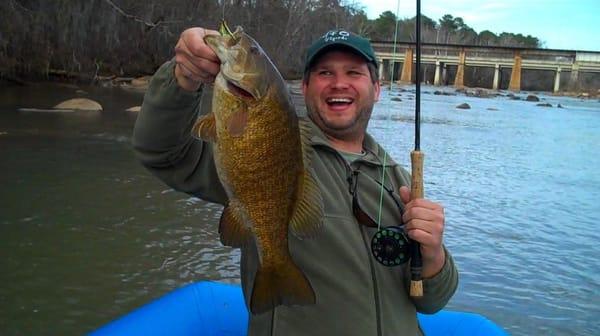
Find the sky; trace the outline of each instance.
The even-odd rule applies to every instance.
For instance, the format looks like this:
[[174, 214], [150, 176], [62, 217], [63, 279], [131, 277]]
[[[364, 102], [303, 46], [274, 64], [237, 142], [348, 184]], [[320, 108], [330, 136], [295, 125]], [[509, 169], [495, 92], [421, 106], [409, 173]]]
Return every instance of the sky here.
[[[485, 30], [491, 31], [497, 35], [504, 32], [534, 36], [541, 40], [544, 48], [592, 51], [600, 51], [600, 0], [427, 0], [421, 0], [421, 13], [437, 22], [443, 15], [448, 14], [463, 18], [464, 22], [478, 32]], [[383, 12], [388, 10], [402, 18], [414, 17], [416, 13], [416, 0], [400, 0], [400, 7], [397, 13], [398, 0], [359, 0], [358, 3], [363, 5], [369, 19], [375, 19]]]

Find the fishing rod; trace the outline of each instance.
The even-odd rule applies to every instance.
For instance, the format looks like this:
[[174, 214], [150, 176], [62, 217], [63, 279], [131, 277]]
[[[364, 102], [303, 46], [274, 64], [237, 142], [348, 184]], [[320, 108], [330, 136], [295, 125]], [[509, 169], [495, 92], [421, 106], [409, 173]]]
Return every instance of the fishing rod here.
[[[383, 197], [385, 174], [383, 169], [382, 174], [382, 183], [380, 199], [380, 216], [377, 222], [370, 225], [378, 228], [371, 241], [371, 247], [372, 253], [376, 260], [382, 264], [389, 267], [398, 266], [406, 263], [410, 258], [410, 270], [411, 274], [410, 293], [411, 297], [423, 297], [422, 272], [422, 259], [419, 242], [409, 240], [401, 226], [389, 226], [381, 229], [381, 209]], [[411, 183], [411, 199], [423, 198], [423, 165], [424, 155], [420, 150], [420, 62], [421, 58], [420, 23], [420, 0], [417, 1], [416, 31], [416, 78], [415, 123], [415, 149], [411, 153], [412, 172]], [[394, 66], [392, 65], [390, 85], [390, 91], [392, 90], [394, 71]], [[397, 23], [394, 41], [394, 54], [398, 27]], [[384, 167], [386, 160], [386, 154], [384, 154]], [[398, 1], [398, 7], [397, 11], [399, 11], [399, 0]], [[361, 216], [361, 218], [365, 218], [369, 216]]]
[[[421, 33], [420, 29], [421, 21], [420, 14], [421, 10], [420, 5], [420, 0], [416, 0], [416, 21], [415, 25], [416, 45], [416, 83], [415, 106], [415, 145], [414, 149], [411, 153], [411, 165], [412, 171], [411, 176], [411, 200], [418, 198], [423, 198], [424, 194], [423, 181], [423, 171], [424, 153], [420, 151], [420, 100], [421, 40]], [[422, 272], [422, 257], [419, 243], [415, 241], [411, 241], [411, 252], [410, 269], [411, 273], [410, 294], [411, 297], [423, 297]]]

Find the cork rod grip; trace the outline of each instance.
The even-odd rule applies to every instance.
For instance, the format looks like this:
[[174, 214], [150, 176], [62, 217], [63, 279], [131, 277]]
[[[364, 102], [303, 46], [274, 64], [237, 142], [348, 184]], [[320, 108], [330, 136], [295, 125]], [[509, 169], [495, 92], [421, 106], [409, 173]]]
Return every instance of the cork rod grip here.
[[423, 180], [423, 173], [424, 153], [420, 151], [412, 151], [411, 154], [412, 171], [411, 188], [411, 199], [422, 198], [424, 197]]
[[[411, 260], [410, 265], [411, 273], [410, 296], [413, 297], [423, 297], [422, 270], [422, 260], [419, 243], [413, 241], [411, 249]], [[412, 167], [411, 186], [411, 199], [423, 198], [424, 194], [423, 181], [423, 173], [424, 153], [420, 151], [411, 151], [411, 163]]]

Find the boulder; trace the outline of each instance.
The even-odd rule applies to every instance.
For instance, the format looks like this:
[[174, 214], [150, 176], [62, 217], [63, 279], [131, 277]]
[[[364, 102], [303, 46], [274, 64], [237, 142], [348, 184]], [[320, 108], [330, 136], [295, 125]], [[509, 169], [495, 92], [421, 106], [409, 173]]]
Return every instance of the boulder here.
[[463, 103], [455, 107], [458, 109], [469, 109], [471, 108], [469, 104], [465, 103]]
[[93, 111], [102, 111], [102, 106], [97, 102], [90, 99], [84, 98], [75, 98], [64, 101], [58, 105], [54, 106], [54, 109], [67, 110], [72, 110]]
[[489, 98], [493, 96], [490, 92], [484, 89], [478, 88], [473, 90], [468, 90], [464, 93], [468, 96], [471, 96], [481, 98]]
[[144, 77], [135, 78], [132, 80], [131, 81], [131, 86], [137, 88], [147, 88], [152, 77], [150, 76], [142, 76]]
[[539, 97], [538, 97], [534, 95], [528, 95], [525, 100], [527, 101], [534, 102], [538, 102], [540, 101]]
[[401, 102], [402, 100], [402, 99], [398, 97], [394, 97], [389, 100], [394, 101]]
[[545, 107], [551, 107], [553, 106], [549, 103], [538, 103], [540, 104], [536, 104], [536, 106]]

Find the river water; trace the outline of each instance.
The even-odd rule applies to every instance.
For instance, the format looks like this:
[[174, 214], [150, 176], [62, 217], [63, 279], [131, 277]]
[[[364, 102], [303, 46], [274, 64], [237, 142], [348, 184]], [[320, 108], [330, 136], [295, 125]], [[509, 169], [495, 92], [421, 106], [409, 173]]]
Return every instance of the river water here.
[[[0, 94], [0, 335], [78, 335], [91, 330], [151, 300], [185, 284], [206, 279], [238, 283], [238, 251], [221, 246], [216, 233], [220, 207], [169, 189], [146, 171], [136, 162], [129, 141], [136, 114], [124, 110], [141, 102], [143, 93], [95, 87], [76, 88], [42, 85], [25, 88], [3, 88]], [[488, 98], [433, 95], [433, 87], [422, 88], [422, 149], [425, 153], [425, 194], [445, 205], [447, 218], [445, 240], [461, 271], [460, 287], [447, 308], [484, 314], [514, 335], [594, 335], [600, 331], [600, 205], [600, 101], [540, 96], [554, 106], [550, 108], [506, 97]], [[414, 92], [385, 88], [368, 130], [408, 169], [413, 140]], [[105, 106], [102, 113], [46, 113], [18, 112], [17, 107], [45, 108], [76, 95], [91, 97]], [[454, 108], [465, 101], [472, 106], [467, 111]]]

